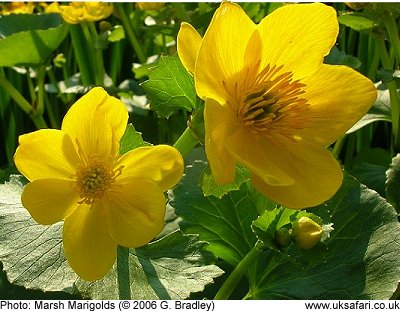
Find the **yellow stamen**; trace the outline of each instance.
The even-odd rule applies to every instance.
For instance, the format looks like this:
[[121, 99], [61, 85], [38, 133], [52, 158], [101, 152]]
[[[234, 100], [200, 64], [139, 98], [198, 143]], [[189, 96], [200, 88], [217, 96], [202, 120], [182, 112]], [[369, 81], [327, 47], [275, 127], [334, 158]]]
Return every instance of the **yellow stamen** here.
[[79, 168], [77, 172], [77, 178], [76, 183], [77, 189], [82, 199], [78, 204], [86, 203], [84, 204], [92, 205], [97, 200], [103, 197], [107, 191], [111, 188], [112, 184], [115, 182], [115, 178], [122, 174], [123, 165], [114, 170], [110, 168], [110, 166], [103, 162], [91, 159], [89, 159], [88, 163], [86, 163]]

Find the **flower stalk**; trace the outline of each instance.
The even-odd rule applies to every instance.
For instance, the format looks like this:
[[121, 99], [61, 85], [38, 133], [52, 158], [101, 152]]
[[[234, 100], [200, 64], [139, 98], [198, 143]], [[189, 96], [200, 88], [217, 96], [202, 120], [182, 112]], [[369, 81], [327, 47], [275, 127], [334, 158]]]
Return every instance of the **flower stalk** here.
[[196, 137], [192, 131], [188, 126], [178, 139], [173, 146], [175, 148], [180, 152], [182, 156], [186, 156], [198, 143], [198, 141]]
[[46, 128], [47, 128], [47, 125], [41, 114], [36, 114], [32, 107], [29, 103], [21, 94], [5, 77], [0, 75], [0, 86], [2, 86], [11, 97], [25, 113], [29, 115], [35, 125], [37, 129]]
[[400, 63], [400, 39], [398, 33], [397, 25], [392, 13], [390, 12], [389, 12], [384, 20], [386, 28], [388, 33], [389, 39], [393, 46], [393, 51], [398, 63]]
[[117, 253], [117, 273], [118, 291], [120, 300], [128, 300], [132, 299], [131, 296], [130, 282], [129, 261], [129, 248], [118, 246]]
[[114, 5], [117, 10], [117, 11], [120, 16], [121, 17], [123, 26], [128, 36], [128, 38], [132, 46], [135, 51], [140, 63], [146, 63], [146, 57], [144, 52], [136, 36], [132, 27], [129, 19], [123, 6], [125, 4], [121, 3], [115, 3]]
[[233, 291], [236, 287], [239, 282], [252, 264], [257, 260], [262, 253], [262, 251], [258, 248], [257, 243], [242, 260], [238, 264], [223, 284], [213, 299], [218, 300], [224, 300], [228, 299]]
[[86, 45], [82, 36], [78, 25], [70, 25], [70, 31], [72, 43], [74, 49], [74, 53], [79, 69], [81, 80], [84, 85], [92, 85], [92, 75], [86, 55]]
[[[399, 125], [400, 119], [400, 104], [399, 97], [397, 91], [397, 86], [395, 80], [385, 82], [389, 91], [390, 101], [391, 105], [392, 119], [393, 151], [395, 152], [400, 151], [400, 129]], [[391, 64], [390, 60], [385, 44], [384, 40], [381, 38], [377, 40], [377, 45], [378, 51], [380, 55], [382, 63], [384, 69], [391, 70]]]

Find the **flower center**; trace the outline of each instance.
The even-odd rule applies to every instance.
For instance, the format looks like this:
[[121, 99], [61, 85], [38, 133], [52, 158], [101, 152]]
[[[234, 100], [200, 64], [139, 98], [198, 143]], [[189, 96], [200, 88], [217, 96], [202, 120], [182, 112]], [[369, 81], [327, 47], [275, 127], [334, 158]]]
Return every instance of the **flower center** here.
[[[254, 77], [254, 73], [247, 72], [247, 79], [242, 87], [244, 91], [240, 97], [238, 107], [236, 111], [238, 117], [245, 126], [249, 127], [252, 132], [263, 132], [269, 130], [278, 129], [276, 121], [279, 121], [279, 130], [296, 129], [302, 129], [305, 118], [305, 112], [309, 109], [306, 99], [300, 97], [304, 92], [305, 85], [301, 83], [297, 80], [293, 81], [293, 76], [292, 72], [282, 72], [283, 65], [279, 67], [267, 65], [261, 72]], [[250, 85], [249, 79], [253, 80]]]
[[79, 192], [82, 199], [79, 203], [84, 203], [90, 205], [94, 203], [97, 200], [103, 197], [106, 192], [110, 189], [112, 184], [115, 182], [115, 178], [122, 173], [122, 166], [116, 170], [112, 170], [109, 166], [104, 163], [100, 161], [95, 161], [87, 165], [83, 165], [78, 169], [77, 173], [77, 177], [76, 184]]

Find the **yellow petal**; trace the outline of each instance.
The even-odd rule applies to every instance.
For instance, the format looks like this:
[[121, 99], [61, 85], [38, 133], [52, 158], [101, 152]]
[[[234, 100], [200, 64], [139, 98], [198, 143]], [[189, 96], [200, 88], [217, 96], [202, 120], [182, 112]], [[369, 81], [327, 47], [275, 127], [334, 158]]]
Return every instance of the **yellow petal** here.
[[65, 220], [63, 230], [63, 243], [65, 255], [72, 269], [84, 280], [91, 281], [101, 279], [112, 267], [116, 259], [117, 243], [111, 238], [103, 211], [100, 207], [96, 205], [90, 206], [82, 204], [69, 216]]
[[235, 177], [235, 169], [236, 161], [229, 153], [226, 148], [226, 138], [230, 135], [239, 127], [238, 121], [233, 112], [228, 106], [223, 106], [212, 100], [207, 100], [205, 104], [204, 116], [205, 124], [205, 147], [207, 158], [211, 168], [212, 173], [217, 184], [225, 184], [233, 182]]
[[183, 174], [184, 164], [182, 156], [177, 149], [166, 145], [157, 145], [159, 146], [142, 147], [132, 150], [123, 155], [116, 165], [117, 167], [122, 165], [123, 167], [122, 173], [118, 180], [125, 182], [132, 180], [146, 180], [154, 182], [160, 187], [163, 192], [175, 186], [181, 178]]
[[79, 201], [79, 194], [74, 190], [75, 182], [57, 179], [47, 178], [36, 180], [27, 184], [22, 193], [21, 200], [23, 205], [37, 222], [44, 225], [52, 224], [62, 220], [66, 217], [78, 206], [77, 202]]
[[91, 156], [96, 155], [103, 159], [117, 154], [119, 149], [119, 142], [126, 128], [128, 117], [128, 113], [124, 104], [116, 98], [108, 95], [102, 88], [96, 87], [83, 96], [70, 108], [65, 117], [62, 124], [62, 130], [71, 136], [75, 144], [78, 141], [83, 153], [87, 156]]
[[111, 235], [118, 244], [127, 247], [137, 247], [145, 245], [153, 239], [156, 235], [160, 233], [164, 225], [164, 218], [166, 206], [166, 201], [163, 192], [157, 185], [150, 181], [132, 181], [128, 183], [118, 184], [117, 192], [112, 192], [99, 203], [107, 214], [107, 221]]
[[[244, 127], [237, 130], [237, 131], [226, 139], [226, 148], [237, 161], [249, 169], [265, 181], [272, 185], [281, 186], [288, 185], [292, 185], [294, 182], [290, 168], [290, 164], [286, 162], [286, 152], [296, 152], [295, 143], [293, 143], [293, 150], [282, 150], [280, 141], [286, 138], [278, 136], [274, 137], [253, 134], [248, 128]], [[281, 154], [285, 154], [284, 158]]]
[[334, 44], [338, 33], [338, 24], [335, 10], [328, 6], [318, 3], [311, 4], [296, 4], [286, 5], [276, 10], [262, 20], [258, 27], [263, 43], [262, 63], [260, 68], [264, 68], [268, 64], [277, 66], [284, 65], [284, 70], [293, 72], [295, 80], [311, 75], [323, 61], [323, 57], [327, 55]]
[[306, 113], [309, 120], [306, 124], [306, 128], [297, 133], [306, 140], [325, 146], [329, 145], [342, 135], [367, 112], [376, 99], [377, 93], [376, 89], [371, 81], [357, 72], [350, 68], [343, 66], [322, 65], [316, 73], [303, 81], [306, 85], [305, 92], [305, 96], [308, 100], [310, 111]]
[[44, 178], [56, 178], [69, 180], [73, 180], [77, 168], [81, 163], [70, 137], [61, 131], [50, 129], [43, 129], [19, 137], [19, 145], [14, 156], [14, 161], [19, 171], [27, 178], [31, 181]]
[[185, 66], [186, 70], [193, 74], [195, 70], [195, 65], [198, 51], [202, 42], [202, 38], [196, 30], [189, 24], [184, 22], [181, 25], [177, 38], [177, 51], [180, 59], [183, 65]]
[[256, 189], [272, 200], [289, 208], [296, 209], [301, 209], [315, 206], [320, 204], [331, 198], [337, 191], [342, 184], [343, 174], [340, 165], [329, 151], [321, 147], [310, 144], [306, 142], [290, 143], [283, 141], [279, 143], [279, 149], [275, 151], [278, 156], [282, 157], [282, 161], [286, 162], [285, 166], [291, 170], [291, 175], [294, 179], [294, 184], [287, 186], [275, 186], [267, 183], [254, 174], [252, 178], [253, 184]]
[[195, 72], [195, 81], [197, 93], [203, 99], [211, 98], [223, 104], [231, 94], [225, 90], [235, 90], [235, 85], [243, 74], [247, 44], [255, 31], [256, 26], [241, 8], [240, 6], [226, 1], [217, 9], [205, 34], [197, 56]]

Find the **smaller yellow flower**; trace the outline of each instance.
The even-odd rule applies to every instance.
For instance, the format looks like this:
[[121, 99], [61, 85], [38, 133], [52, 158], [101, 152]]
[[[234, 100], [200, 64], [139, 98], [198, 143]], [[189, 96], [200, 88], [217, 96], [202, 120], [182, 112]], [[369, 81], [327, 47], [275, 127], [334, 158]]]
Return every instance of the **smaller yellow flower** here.
[[164, 7], [165, 3], [161, 2], [137, 2], [136, 4], [136, 8], [143, 10], [158, 10]]
[[105, 19], [113, 13], [113, 5], [102, 2], [73, 2], [68, 5], [63, 5], [59, 6], [61, 17], [68, 23], [73, 24], [77, 24], [83, 22], [90, 22], [97, 21]]
[[11, 2], [9, 3], [3, 4], [2, 7], [1, 14], [3, 15], [16, 14], [32, 14], [34, 10], [35, 6], [33, 2], [26, 2], [28, 3], [22, 2]]
[[37, 222], [43, 224], [51, 224], [64, 220], [63, 233], [63, 244], [65, 255], [72, 269], [84, 280], [94, 280], [102, 278], [111, 268], [115, 262], [117, 245], [135, 248], [146, 244], [156, 236], [163, 228], [166, 202], [164, 192], [177, 184], [183, 173], [183, 158], [175, 148], [164, 145], [137, 148], [119, 156], [119, 142], [126, 129], [128, 114], [126, 107], [120, 100], [110, 96], [100, 87], [93, 89], [76, 102], [70, 109], [63, 120], [61, 130], [45, 129], [20, 136], [14, 160], [19, 171], [30, 181], [24, 189], [21, 200], [23, 205]]

